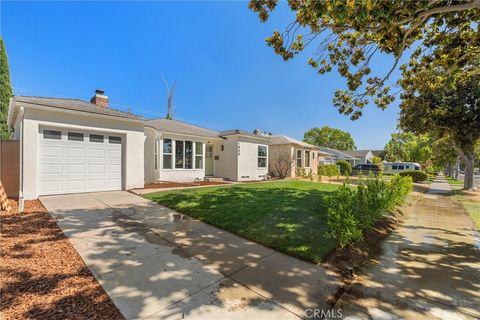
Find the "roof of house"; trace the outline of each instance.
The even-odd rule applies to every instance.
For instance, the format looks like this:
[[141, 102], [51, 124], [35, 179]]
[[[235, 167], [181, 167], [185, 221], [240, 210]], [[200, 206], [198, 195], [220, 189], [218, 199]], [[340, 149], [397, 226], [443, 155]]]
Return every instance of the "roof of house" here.
[[342, 151], [335, 149], [324, 147], [320, 147], [320, 150], [325, 152], [330, 153], [337, 156], [341, 156], [347, 159], [356, 159], [354, 160], [360, 159], [359, 157], [350, 155], [348, 154], [344, 151]]
[[182, 121], [161, 118], [159, 119], [146, 120], [146, 125], [155, 128], [155, 129], [172, 133], [191, 135], [212, 138], [219, 138], [220, 132], [208, 129], [190, 124]]
[[14, 96], [13, 98], [14, 108], [24, 106], [31, 106], [31, 105], [67, 110], [77, 111], [95, 114], [119, 117], [129, 119], [143, 120], [142, 117], [129, 113], [121, 111], [108, 107], [101, 107], [91, 103], [79, 99], [61, 98], [26, 96]]
[[[301, 146], [305, 148], [320, 150], [320, 147], [301, 141], [284, 135], [275, 135], [271, 137], [270, 144], [273, 145], [293, 144]], [[332, 154], [327, 152], [323, 151], [321, 152], [325, 154], [326, 155], [330, 155]]]
[[355, 157], [364, 157], [372, 150], [355, 150], [353, 151], [344, 151], [344, 153], [348, 154]]
[[221, 131], [219, 134], [220, 138], [221, 137], [232, 135], [243, 135], [250, 136], [256, 138], [270, 139], [270, 136], [266, 136], [245, 131], [237, 129], [233, 129], [231, 130]]
[[386, 151], [382, 149], [383, 150], [371, 150], [372, 154], [375, 156], [379, 156]]

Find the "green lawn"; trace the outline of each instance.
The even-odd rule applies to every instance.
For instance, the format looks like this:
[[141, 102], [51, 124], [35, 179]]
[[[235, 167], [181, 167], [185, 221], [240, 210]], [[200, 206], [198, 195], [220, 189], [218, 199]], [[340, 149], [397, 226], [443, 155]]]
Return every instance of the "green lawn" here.
[[455, 200], [456, 200], [461, 203], [472, 219], [476, 227], [476, 229], [480, 231], [480, 202], [479, 200], [475, 200], [472, 196], [466, 195], [460, 191], [456, 191], [455, 195], [454, 196]]
[[450, 177], [446, 177], [447, 181], [450, 185], [456, 186], [459, 185], [463, 186], [464, 183], [463, 180], [457, 180]]
[[324, 184], [316, 182], [294, 181], [281, 181], [275, 182], [244, 184], [238, 185], [158, 192], [144, 195], [149, 199], [218, 227], [286, 253], [315, 263], [319, 261], [336, 246], [333, 240], [325, 238], [324, 234], [327, 229], [324, 202], [326, 196], [339, 186], [334, 184]]

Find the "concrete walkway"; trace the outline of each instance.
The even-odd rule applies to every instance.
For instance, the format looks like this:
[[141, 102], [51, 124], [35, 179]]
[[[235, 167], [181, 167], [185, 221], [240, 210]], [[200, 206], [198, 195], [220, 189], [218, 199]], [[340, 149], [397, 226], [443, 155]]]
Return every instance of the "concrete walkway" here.
[[429, 190], [408, 215], [403, 223], [383, 244], [383, 254], [377, 262], [363, 272], [349, 288], [335, 307], [342, 310], [344, 316], [350, 316], [355, 319], [480, 319], [480, 239], [471, 220], [463, 208], [451, 200], [448, 195], [451, 186], [440, 175], [431, 185]]
[[128, 192], [104, 192], [99, 193], [42, 197], [41, 201], [57, 220], [59, 225], [70, 240], [89, 268], [124, 316], [129, 319], [297, 319], [304, 316], [304, 310], [308, 308], [328, 309], [327, 301], [343, 284], [337, 274], [318, 266], [295, 259], [178, 213]]

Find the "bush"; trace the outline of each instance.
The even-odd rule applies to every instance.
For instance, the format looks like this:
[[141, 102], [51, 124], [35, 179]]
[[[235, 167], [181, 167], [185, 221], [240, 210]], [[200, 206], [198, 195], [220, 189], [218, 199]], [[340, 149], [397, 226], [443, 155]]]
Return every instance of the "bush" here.
[[336, 164], [340, 167], [340, 171], [341, 175], [345, 176], [349, 176], [352, 170], [352, 166], [348, 161], [344, 160], [338, 160]]
[[338, 168], [335, 164], [331, 164], [327, 165], [319, 165], [317, 174], [320, 176], [326, 176], [330, 177], [335, 176], [339, 176], [340, 174], [340, 172]]
[[421, 170], [409, 170], [405, 171], [399, 172], [400, 176], [405, 177], [410, 176], [413, 180], [414, 182], [418, 182], [427, 180], [428, 178], [428, 174], [425, 172]]
[[412, 177], [402, 177], [398, 175], [394, 175], [388, 183], [380, 177], [369, 178], [360, 184], [357, 188], [352, 188], [344, 184], [331, 195], [327, 200], [327, 222], [329, 229], [327, 236], [337, 239], [339, 247], [343, 247], [361, 239], [364, 231], [370, 227], [379, 219], [384, 215], [387, 210], [391, 210], [404, 202], [407, 196], [412, 190]]

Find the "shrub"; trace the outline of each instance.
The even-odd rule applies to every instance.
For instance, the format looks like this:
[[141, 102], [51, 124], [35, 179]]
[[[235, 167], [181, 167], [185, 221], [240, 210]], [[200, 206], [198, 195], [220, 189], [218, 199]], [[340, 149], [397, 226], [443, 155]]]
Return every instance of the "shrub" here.
[[341, 175], [348, 176], [349, 176], [352, 170], [352, 166], [348, 161], [344, 160], [338, 160], [336, 164], [340, 167], [340, 171]]
[[297, 167], [295, 170], [295, 173], [296, 177], [304, 177], [305, 175], [305, 169], [301, 167]]
[[343, 247], [352, 243], [362, 238], [363, 232], [370, 227], [385, 214], [386, 210], [390, 210], [403, 203], [409, 193], [412, 189], [412, 177], [402, 177], [398, 175], [394, 175], [388, 183], [380, 177], [370, 177], [356, 188], [350, 187], [344, 184], [331, 195], [327, 200], [327, 222], [329, 229], [327, 236], [337, 239], [339, 247]]
[[371, 163], [376, 165], [380, 168], [378, 169], [383, 172], [384, 170], [384, 164], [381, 158], [377, 156], [375, 156], [371, 159]]
[[317, 174], [320, 176], [327, 176], [329, 177], [336, 176], [340, 175], [340, 172], [338, 168], [335, 164], [329, 164], [327, 165], [319, 165]]
[[414, 182], [418, 182], [427, 180], [428, 178], [428, 174], [425, 172], [421, 170], [406, 170], [408, 171], [403, 171], [398, 174], [403, 177], [409, 176], [412, 178]]

